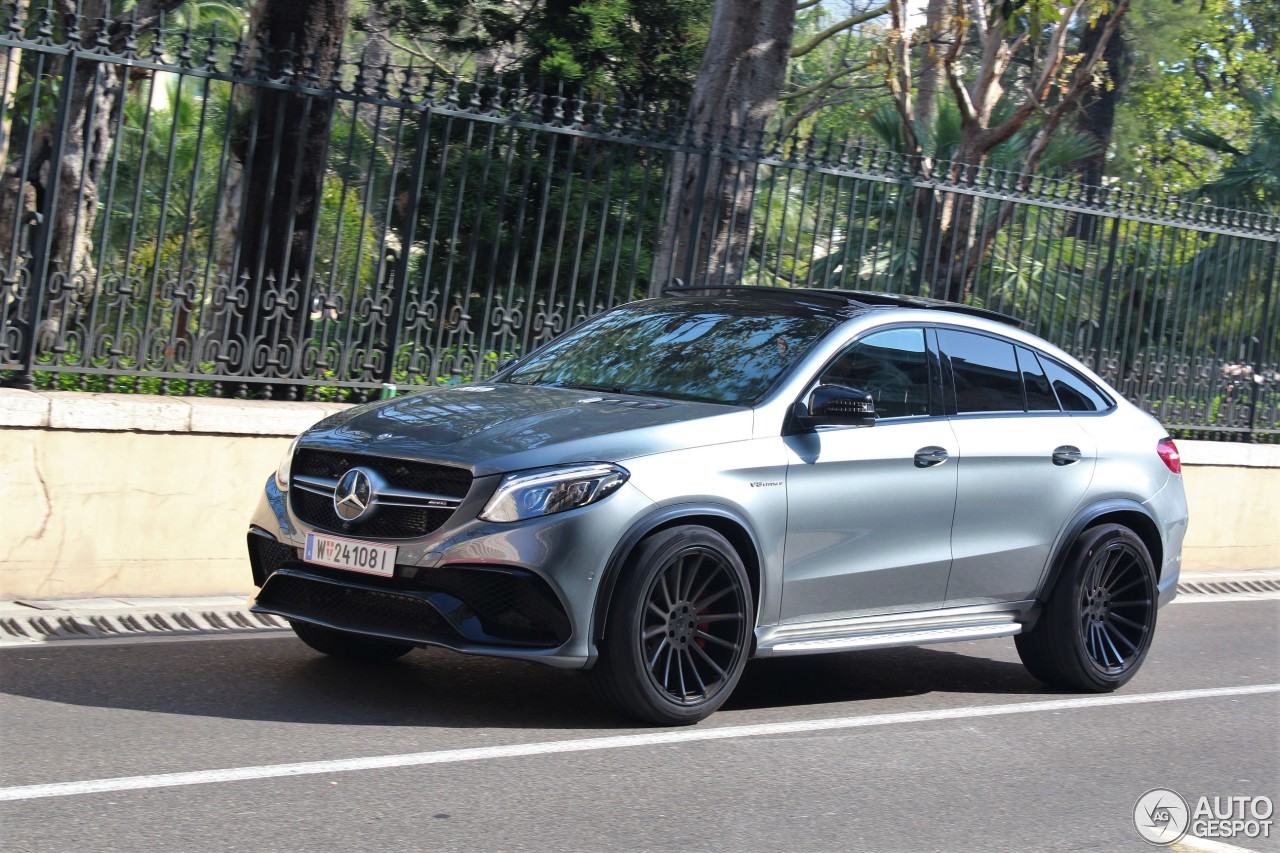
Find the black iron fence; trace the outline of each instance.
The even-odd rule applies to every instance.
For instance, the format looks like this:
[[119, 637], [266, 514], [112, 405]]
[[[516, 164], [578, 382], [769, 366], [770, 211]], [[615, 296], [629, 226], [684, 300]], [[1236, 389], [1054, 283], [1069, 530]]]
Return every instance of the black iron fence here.
[[159, 393], [364, 400], [384, 387], [471, 380], [613, 304], [657, 292], [674, 278], [695, 282], [867, 289], [944, 296], [1017, 315], [1033, 330], [1078, 355], [1173, 430], [1204, 436], [1280, 441], [1280, 323], [1276, 289], [1280, 219], [1114, 189], [1084, 189], [1068, 176], [1025, 178], [995, 171], [916, 162], [860, 144], [705, 134], [658, 109], [604, 104], [534, 87], [446, 79], [366, 53], [337, 63], [268, 50], [237, 36], [68, 17], [9, 1], [0, 8], [0, 375], [11, 385]]

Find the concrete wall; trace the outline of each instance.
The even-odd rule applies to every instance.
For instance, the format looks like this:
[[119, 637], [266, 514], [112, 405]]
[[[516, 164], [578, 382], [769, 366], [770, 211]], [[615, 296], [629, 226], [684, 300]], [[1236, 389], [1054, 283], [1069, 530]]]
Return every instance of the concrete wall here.
[[274, 472], [291, 437], [342, 405], [61, 393], [31, 393], [0, 388], [0, 598], [56, 598], [123, 595], [192, 596], [252, 591], [245, 545], [247, 521], [267, 477]]
[[[341, 405], [58, 393], [33, 393], [0, 389], [0, 598], [57, 598], [103, 596], [247, 594], [252, 589], [244, 544], [247, 520], [266, 479], [275, 469], [291, 437]], [[1277, 568], [1280, 562], [1280, 447], [1197, 442], [1180, 442], [1192, 521], [1184, 549], [1184, 571]]]

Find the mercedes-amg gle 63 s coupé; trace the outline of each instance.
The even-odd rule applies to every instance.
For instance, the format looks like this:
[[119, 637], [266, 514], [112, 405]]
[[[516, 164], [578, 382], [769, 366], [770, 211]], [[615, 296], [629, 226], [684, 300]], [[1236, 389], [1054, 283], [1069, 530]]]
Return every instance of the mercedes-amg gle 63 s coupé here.
[[881, 294], [740, 287], [682, 289], [608, 310], [475, 384], [432, 388], [343, 411], [297, 437], [266, 487], [247, 536], [259, 611], [286, 617], [304, 643], [326, 654], [363, 661], [389, 660], [425, 646], [587, 670], [602, 700], [630, 717], [667, 725], [697, 722], [726, 702], [748, 659], [1011, 636], [1029, 672], [1048, 684], [1079, 691], [1110, 691], [1134, 676], [1151, 646], [1159, 607], [1174, 598], [1187, 513], [1177, 448], [1157, 422], [1126, 401], [1077, 360], [997, 314], [963, 306]]

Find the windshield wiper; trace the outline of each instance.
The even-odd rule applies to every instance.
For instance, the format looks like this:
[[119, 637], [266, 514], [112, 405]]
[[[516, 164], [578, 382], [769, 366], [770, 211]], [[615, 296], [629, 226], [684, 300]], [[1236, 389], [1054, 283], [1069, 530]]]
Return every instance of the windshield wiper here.
[[618, 394], [631, 393], [639, 393], [641, 392], [630, 391], [624, 387], [599, 384], [557, 383], [552, 383], [552, 387], [558, 387], [577, 390], [582, 390], [606, 393]]
[[697, 402], [723, 403], [723, 401], [707, 397], [665, 390], [628, 388], [623, 386], [583, 383], [552, 383], [550, 387], [556, 387], [613, 394], [623, 394], [661, 399]]

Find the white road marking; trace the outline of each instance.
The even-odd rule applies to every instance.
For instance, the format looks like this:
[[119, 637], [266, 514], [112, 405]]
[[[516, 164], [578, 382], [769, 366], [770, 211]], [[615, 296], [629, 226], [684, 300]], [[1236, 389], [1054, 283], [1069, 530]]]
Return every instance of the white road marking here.
[[1171, 844], [1168, 849], [1177, 853], [1258, 853], [1254, 850], [1210, 839], [1203, 839], [1196, 836], [1187, 835], [1178, 841]]
[[1170, 603], [1175, 604], [1258, 601], [1271, 601], [1280, 600], [1280, 592], [1271, 592], [1249, 593], [1212, 593], [1208, 594], [1192, 593], [1181, 593]]
[[1094, 696], [996, 705], [746, 725], [656, 731], [639, 734], [366, 757], [161, 774], [0, 788], [0, 801], [15, 801], [98, 793], [393, 768], [705, 741], [774, 736], [857, 728], [1043, 712], [1082, 710], [1095, 708], [1280, 693], [1280, 683], [1141, 694]]

